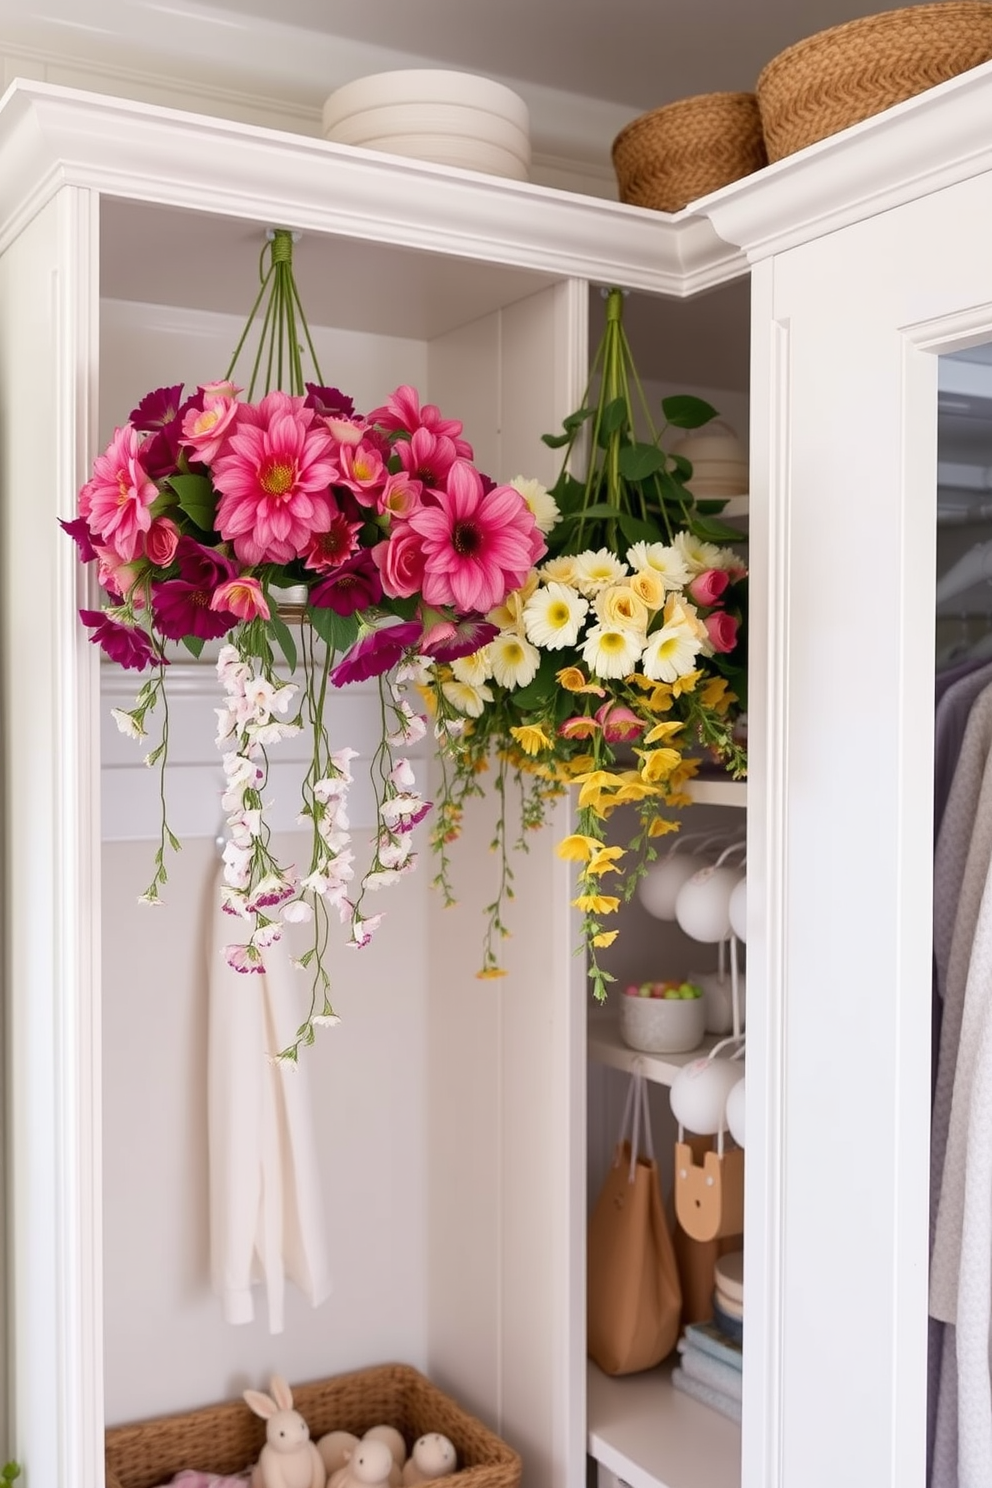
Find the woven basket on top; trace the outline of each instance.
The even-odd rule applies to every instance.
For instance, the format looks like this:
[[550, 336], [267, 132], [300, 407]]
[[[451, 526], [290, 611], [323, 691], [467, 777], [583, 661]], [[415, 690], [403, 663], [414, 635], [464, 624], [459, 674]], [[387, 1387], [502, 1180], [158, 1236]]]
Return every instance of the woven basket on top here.
[[768, 158], [773, 162], [922, 92], [992, 58], [992, 4], [980, 0], [941, 0], [866, 17], [821, 32], [788, 48], [766, 65], [756, 85]]
[[[522, 1465], [518, 1454], [411, 1366], [392, 1363], [293, 1387], [294, 1406], [307, 1420], [313, 1440], [337, 1428], [360, 1436], [376, 1424], [391, 1424], [402, 1432], [410, 1449], [419, 1436], [438, 1430], [450, 1439], [456, 1449], [459, 1470], [443, 1479], [445, 1488], [518, 1488]], [[106, 1488], [156, 1488], [187, 1467], [220, 1474], [239, 1474], [256, 1461], [265, 1441], [265, 1426], [241, 1399], [194, 1411], [112, 1428], [106, 1432]]]
[[678, 212], [687, 204], [766, 165], [766, 161], [759, 110], [754, 94], [725, 92], [693, 96], [665, 105], [633, 120], [616, 138], [611, 151], [622, 202], [667, 212]]

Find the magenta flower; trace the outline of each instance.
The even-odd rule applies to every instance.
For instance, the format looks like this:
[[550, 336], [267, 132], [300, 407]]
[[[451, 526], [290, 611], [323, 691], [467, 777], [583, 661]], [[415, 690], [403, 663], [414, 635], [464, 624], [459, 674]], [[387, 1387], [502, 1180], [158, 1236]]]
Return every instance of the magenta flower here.
[[357, 535], [363, 524], [360, 520], [351, 521], [344, 512], [334, 510], [328, 530], [315, 534], [302, 556], [306, 568], [322, 573], [337, 569], [348, 560], [358, 547]]
[[688, 586], [688, 592], [695, 603], [707, 607], [715, 605], [728, 587], [730, 576], [725, 569], [712, 568], [698, 573]]
[[360, 551], [311, 589], [309, 595], [309, 604], [317, 608], [329, 608], [339, 615], [346, 616], [379, 604], [383, 594], [382, 581], [368, 551]]
[[76, 544], [80, 561], [84, 563], [90, 562], [97, 556], [93, 544], [93, 536], [85, 520], [81, 516], [71, 521], [59, 520], [59, 524]]
[[152, 432], [165, 428], [179, 417], [182, 401], [183, 383], [167, 387], [163, 387], [149, 392], [129, 415], [129, 422], [139, 432]]
[[734, 650], [737, 642], [738, 620], [724, 611], [718, 611], [704, 618], [703, 623], [706, 629], [710, 644], [716, 653], [728, 653]]
[[646, 724], [628, 706], [614, 702], [608, 702], [597, 710], [595, 717], [602, 729], [605, 738], [609, 743], [628, 742], [636, 738], [644, 731]]
[[333, 686], [341, 686], [357, 681], [363, 681], [388, 671], [398, 664], [407, 650], [418, 642], [422, 633], [422, 625], [416, 621], [398, 623], [373, 631], [357, 642], [329, 675]]
[[416, 430], [409, 440], [398, 441], [394, 449], [407, 475], [416, 479], [431, 492], [445, 488], [450, 470], [459, 458], [456, 443], [444, 435], [436, 435], [422, 428]]
[[244, 621], [260, 618], [267, 621], [270, 617], [270, 610], [259, 580], [251, 576], [243, 575], [223, 583], [214, 591], [210, 600], [211, 610], [235, 616]]
[[546, 545], [522, 496], [510, 486], [501, 486], [486, 494], [479, 473], [468, 463], [460, 460], [452, 466], [446, 491], [436, 493], [435, 504], [424, 506], [411, 516], [407, 525], [422, 538], [424, 555], [423, 600], [430, 606], [453, 606], [461, 612], [486, 612], [501, 604], [510, 590], [521, 586]]
[[498, 634], [498, 627], [479, 617], [464, 617], [455, 622], [439, 621], [424, 632], [420, 647], [421, 652], [444, 664], [472, 654], [486, 645]]
[[371, 550], [373, 559], [381, 572], [383, 591], [392, 598], [411, 597], [419, 592], [424, 578], [425, 555], [423, 541], [408, 523], [396, 522], [388, 539], [378, 544]]
[[238, 616], [231, 611], [218, 611], [210, 607], [215, 591], [223, 585], [238, 577], [235, 565], [216, 551], [202, 547], [191, 538], [184, 536], [178, 542], [176, 555], [179, 565], [178, 577], [152, 585], [152, 605], [155, 624], [160, 633], [170, 639], [179, 640], [188, 635], [206, 640], [220, 637], [237, 624]]
[[368, 422], [392, 431], [406, 432], [412, 435], [421, 428], [432, 434], [442, 436], [455, 443], [457, 457], [470, 460], [474, 457], [471, 445], [460, 437], [463, 427], [462, 421], [442, 418], [438, 406], [426, 403], [421, 409], [418, 392], [411, 385], [401, 385], [389, 398], [386, 405], [378, 408], [368, 415]]
[[108, 449], [96, 459], [92, 478], [82, 488], [79, 498], [79, 512], [93, 534], [104, 539], [105, 543], [128, 562], [136, 556], [142, 534], [148, 531], [152, 520], [149, 508], [159, 493], [140, 459], [141, 443], [137, 431], [129, 425], [116, 430]]
[[337, 477], [331, 435], [312, 410], [304, 407], [302, 399], [274, 390], [257, 405], [239, 405], [238, 426], [212, 470], [214, 484], [221, 493], [216, 516], [217, 529], [225, 539], [230, 540], [239, 559], [250, 567], [265, 562], [286, 563], [305, 552], [314, 534], [328, 530], [335, 510], [328, 488]]
[[305, 407], [323, 415], [350, 420], [354, 413], [354, 401], [335, 387], [325, 387], [307, 382], [306, 387]]
[[131, 425], [140, 432], [148, 432], [153, 436], [142, 446], [142, 461], [151, 478], [157, 480], [175, 472], [178, 463], [179, 445], [183, 417], [191, 407], [201, 407], [203, 402], [196, 397], [182, 401], [183, 384], [160, 388], [146, 395], [128, 417]]
[[110, 659], [125, 669], [143, 670], [154, 662], [165, 662], [166, 658], [157, 656], [145, 631], [137, 627], [125, 626], [115, 621], [102, 610], [81, 609], [79, 613], [84, 625], [93, 630], [90, 641], [99, 645]]

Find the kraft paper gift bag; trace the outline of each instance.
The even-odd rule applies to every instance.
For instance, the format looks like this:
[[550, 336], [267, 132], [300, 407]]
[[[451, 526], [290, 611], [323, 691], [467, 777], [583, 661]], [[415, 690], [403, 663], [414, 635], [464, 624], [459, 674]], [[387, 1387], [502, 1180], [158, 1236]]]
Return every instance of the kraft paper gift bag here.
[[642, 1077], [633, 1075], [614, 1160], [589, 1222], [587, 1265], [587, 1345], [589, 1356], [608, 1375], [620, 1375], [651, 1368], [667, 1356], [676, 1344], [680, 1325], [682, 1296], [672, 1236], [664, 1211], [651, 1140], [646, 1085]]
[[[683, 1297], [682, 1325], [712, 1320], [716, 1262], [721, 1254], [743, 1249], [743, 1234], [701, 1241], [693, 1239], [677, 1221], [673, 1237]], [[701, 1165], [707, 1151], [711, 1150], [712, 1140], [709, 1136], [687, 1135], [686, 1141], [692, 1152], [694, 1162]]]

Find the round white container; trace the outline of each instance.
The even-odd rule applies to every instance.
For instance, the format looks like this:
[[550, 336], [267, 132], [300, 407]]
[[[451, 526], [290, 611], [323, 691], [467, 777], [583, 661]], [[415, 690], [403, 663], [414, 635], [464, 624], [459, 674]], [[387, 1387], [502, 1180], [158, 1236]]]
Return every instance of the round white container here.
[[406, 69], [367, 76], [342, 86], [326, 100], [323, 111], [323, 135], [328, 140], [522, 180], [528, 179], [530, 162], [529, 115], [526, 104], [515, 92], [493, 80], [467, 73], [430, 69]]
[[722, 420], [715, 420], [709, 424], [687, 434], [672, 446], [671, 453], [680, 455], [689, 460], [694, 468], [687, 484], [696, 499], [725, 499], [749, 493], [749, 468], [743, 445], [733, 429]]
[[620, 998], [620, 1033], [625, 1044], [641, 1052], [656, 1053], [678, 1053], [693, 1050], [703, 1042], [705, 1031], [704, 998], [680, 999], [648, 998], [623, 994]]

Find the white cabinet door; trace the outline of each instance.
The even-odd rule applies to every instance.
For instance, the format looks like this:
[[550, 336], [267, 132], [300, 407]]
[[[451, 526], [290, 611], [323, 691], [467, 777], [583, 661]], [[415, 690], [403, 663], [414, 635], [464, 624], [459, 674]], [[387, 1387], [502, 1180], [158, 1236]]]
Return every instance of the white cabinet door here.
[[992, 175], [979, 175], [774, 255], [754, 268], [751, 556], [753, 578], [749, 891], [748, 1335], [744, 1452], [744, 1488], [826, 1488], [841, 1482], [865, 1488], [911, 1488], [924, 1482], [931, 961], [932, 783], [937, 352], [992, 338], [992, 268], [983, 227], [992, 211]]

